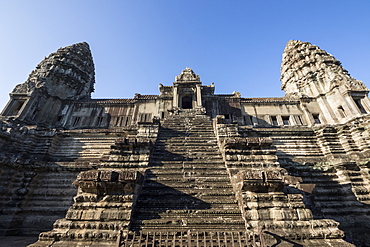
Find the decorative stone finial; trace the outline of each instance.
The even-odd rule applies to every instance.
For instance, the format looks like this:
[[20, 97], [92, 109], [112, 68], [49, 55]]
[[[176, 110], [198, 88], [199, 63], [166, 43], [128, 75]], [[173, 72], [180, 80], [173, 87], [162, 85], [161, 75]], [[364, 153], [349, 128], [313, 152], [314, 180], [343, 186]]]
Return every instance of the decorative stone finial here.
[[38, 64], [35, 70], [31, 72], [27, 81], [22, 84], [16, 86], [12, 93], [17, 94], [26, 94], [30, 95], [35, 89], [43, 91], [48, 95], [57, 97], [61, 99], [79, 99], [90, 98], [91, 94], [94, 90], [95, 76], [94, 64], [89, 46], [86, 42], [82, 42], [63, 48], [58, 49], [57, 52], [51, 54]]
[[179, 75], [175, 77], [175, 81], [179, 83], [196, 82], [200, 82], [200, 76], [195, 74], [191, 68], [186, 67]]

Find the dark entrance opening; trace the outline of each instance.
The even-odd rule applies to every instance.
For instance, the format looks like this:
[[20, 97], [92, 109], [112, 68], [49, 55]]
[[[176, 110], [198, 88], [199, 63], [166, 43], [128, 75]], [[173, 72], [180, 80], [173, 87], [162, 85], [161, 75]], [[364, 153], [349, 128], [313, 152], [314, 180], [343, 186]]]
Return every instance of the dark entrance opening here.
[[192, 97], [190, 96], [185, 96], [183, 97], [182, 98], [182, 108], [185, 109], [192, 109]]

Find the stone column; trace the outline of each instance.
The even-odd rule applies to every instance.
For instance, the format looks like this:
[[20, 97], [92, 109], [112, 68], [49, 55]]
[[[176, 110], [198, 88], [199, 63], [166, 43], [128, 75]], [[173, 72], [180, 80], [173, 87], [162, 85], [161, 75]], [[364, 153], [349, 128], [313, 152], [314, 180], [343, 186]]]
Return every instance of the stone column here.
[[307, 105], [306, 104], [301, 102], [301, 104], [300, 105], [304, 115], [304, 119], [302, 119], [304, 125], [310, 125], [308, 126], [314, 125], [314, 120], [312, 115], [307, 108]]
[[317, 98], [317, 102], [321, 110], [322, 114], [322, 116], [321, 117], [326, 120], [325, 124], [330, 123], [337, 123], [338, 121], [338, 120], [330, 106], [326, 98], [326, 96], [322, 96]]
[[197, 84], [196, 87], [196, 89], [197, 93], [196, 91], [197, 97], [197, 106], [202, 106], [201, 90], [201, 85]]
[[363, 106], [368, 113], [370, 112], [370, 101], [367, 95], [365, 95], [362, 102], [363, 104]]
[[349, 106], [351, 110], [354, 115], [357, 115], [361, 113], [359, 108], [358, 108], [351, 95], [347, 92], [347, 93], [343, 95], [343, 96], [345, 100]]
[[177, 86], [173, 86], [173, 107], [176, 108], [178, 107], [178, 88]]
[[347, 96], [351, 97], [348, 94], [348, 92], [344, 94], [337, 88], [336, 89], [336, 95], [337, 95], [342, 98], [345, 104], [341, 105], [343, 106], [347, 114], [347, 117], [350, 116], [356, 115], [357, 113], [356, 107], [355, 103], [352, 99], [352, 103]]

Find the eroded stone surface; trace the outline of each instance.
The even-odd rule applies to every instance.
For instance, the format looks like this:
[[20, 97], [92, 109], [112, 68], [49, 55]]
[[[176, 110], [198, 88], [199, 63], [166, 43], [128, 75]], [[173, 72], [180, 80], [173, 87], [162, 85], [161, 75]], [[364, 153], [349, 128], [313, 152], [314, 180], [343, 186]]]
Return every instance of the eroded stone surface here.
[[88, 44], [84, 42], [61, 48], [56, 52], [51, 54], [41, 62], [31, 74], [25, 83], [16, 86], [11, 94], [24, 94], [31, 95], [38, 90], [44, 90], [49, 96], [53, 96], [61, 99], [80, 100], [78, 99], [90, 98], [91, 94], [94, 90], [95, 77], [94, 66], [91, 53]]

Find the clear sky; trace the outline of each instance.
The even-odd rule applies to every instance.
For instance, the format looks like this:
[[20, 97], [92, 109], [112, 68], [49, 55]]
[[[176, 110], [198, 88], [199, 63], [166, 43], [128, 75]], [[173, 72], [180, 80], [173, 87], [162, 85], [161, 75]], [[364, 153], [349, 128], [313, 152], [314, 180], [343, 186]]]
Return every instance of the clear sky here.
[[370, 0], [364, 0], [265, 0], [116, 0], [0, 0], [0, 110], [4, 107], [14, 86], [25, 81], [30, 73], [43, 58], [61, 47], [84, 41], [89, 43], [94, 59], [96, 75], [94, 98], [132, 98], [135, 93], [148, 94], [158, 94], [158, 84], [171, 85], [175, 78], [185, 67], [189, 67], [199, 74], [204, 85], [215, 83], [217, 93], [221, 94], [239, 91], [243, 97], [279, 97], [285, 94], [280, 89], [280, 68], [281, 58], [286, 42], [292, 39], [310, 42], [329, 52], [339, 59], [352, 76], [370, 86]]

